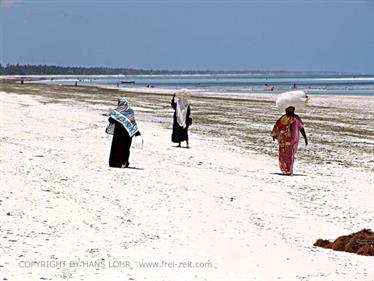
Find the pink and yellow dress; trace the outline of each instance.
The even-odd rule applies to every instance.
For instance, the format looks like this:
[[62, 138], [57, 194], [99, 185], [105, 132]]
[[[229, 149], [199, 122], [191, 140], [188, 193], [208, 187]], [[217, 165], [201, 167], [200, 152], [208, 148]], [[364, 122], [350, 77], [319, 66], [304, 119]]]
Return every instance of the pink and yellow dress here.
[[292, 175], [293, 173], [293, 167], [295, 156], [297, 152], [299, 140], [299, 131], [305, 126], [299, 116], [295, 115], [283, 115], [276, 123], [272, 131], [271, 136], [277, 138], [279, 146], [279, 166], [283, 174]]

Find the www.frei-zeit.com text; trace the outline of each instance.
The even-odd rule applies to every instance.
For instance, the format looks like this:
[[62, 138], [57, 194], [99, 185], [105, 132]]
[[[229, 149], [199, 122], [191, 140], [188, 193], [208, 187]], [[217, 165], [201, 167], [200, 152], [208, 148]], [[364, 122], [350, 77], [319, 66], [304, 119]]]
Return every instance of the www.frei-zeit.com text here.
[[118, 260], [113, 260], [100, 259], [96, 260], [22, 260], [18, 262], [18, 267], [27, 269], [38, 268], [53, 268], [57, 269], [66, 268], [80, 268], [105, 269], [126, 268], [131, 269], [135, 267], [142, 268], [169, 269], [176, 268], [213, 268], [213, 264], [210, 260], [204, 261], [175, 261], [171, 260], [149, 261], [140, 261]]

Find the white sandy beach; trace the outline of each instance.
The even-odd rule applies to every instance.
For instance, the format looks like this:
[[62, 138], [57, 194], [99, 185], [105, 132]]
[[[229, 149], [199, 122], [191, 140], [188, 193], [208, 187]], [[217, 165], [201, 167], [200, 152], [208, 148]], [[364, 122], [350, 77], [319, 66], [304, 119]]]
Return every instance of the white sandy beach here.
[[[325, 167], [297, 160], [294, 177], [278, 176], [277, 159], [227, 144], [220, 139], [191, 134], [191, 149], [175, 149], [169, 140], [171, 132], [143, 116], [140, 108], [136, 108], [139, 126], [145, 141], [144, 150], [132, 149], [130, 159], [130, 169], [114, 169], [107, 167], [111, 138], [105, 132], [107, 106], [81, 103], [45, 103], [41, 97], [1, 93], [1, 101], [0, 218], [0, 280], [20, 281], [31, 280], [127, 280], [145, 281], [170, 280], [246, 281], [251, 280], [356, 281], [374, 281], [374, 258], [317, 248], [312, 245], [318, 238], [331, 239], [366, 228], [373, 228], [374, 174], [358, 168], [348, 168], [331, 164]], [[159, 267], [144, 267], [143, 262], [159, 262]], [[301, 143], [300, 150], [307, 149]], [[120, 267], [118, 261], [125, 262]], [[95, 269], [94, 262], [100, 264]]]

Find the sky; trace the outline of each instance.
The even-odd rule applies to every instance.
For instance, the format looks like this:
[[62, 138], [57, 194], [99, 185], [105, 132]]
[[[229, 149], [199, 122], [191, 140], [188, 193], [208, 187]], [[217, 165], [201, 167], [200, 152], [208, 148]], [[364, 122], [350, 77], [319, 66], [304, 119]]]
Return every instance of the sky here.
[[41, 64], [71, 66], [97, 66], [151, 69], [188, 70], [277, 70], [300, 71], [333, 71], [367, 73], [374, 73], [374, 0], [264, 0], [260, 1], [244, 0], [106, 0], [0, 0], [0, 64]]

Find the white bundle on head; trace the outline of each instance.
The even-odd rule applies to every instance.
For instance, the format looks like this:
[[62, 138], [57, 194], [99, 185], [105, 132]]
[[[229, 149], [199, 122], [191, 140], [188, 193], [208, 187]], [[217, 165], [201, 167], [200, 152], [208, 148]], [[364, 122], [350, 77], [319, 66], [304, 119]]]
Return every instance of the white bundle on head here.
[[304, 91], [300, 90], [296, 90], [298, 91], [293, 91], [285, 92], [277, 96], [276, 103], [276, 107], [281, 110], [283, 110], [291, 106], [295, 107], [296, 108], [302, 108], [306, 106], [308, 102], [308, 97], [307, 95]]
[[179, 90], [177, 95], [180, 100], [187, 101], [190, 97], [190, 93], [187, 89], [183, 88]]

